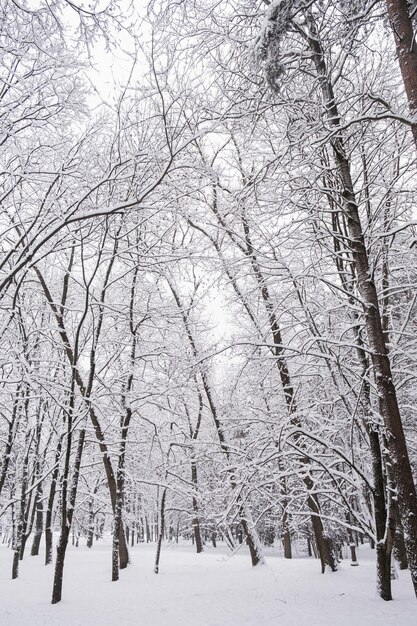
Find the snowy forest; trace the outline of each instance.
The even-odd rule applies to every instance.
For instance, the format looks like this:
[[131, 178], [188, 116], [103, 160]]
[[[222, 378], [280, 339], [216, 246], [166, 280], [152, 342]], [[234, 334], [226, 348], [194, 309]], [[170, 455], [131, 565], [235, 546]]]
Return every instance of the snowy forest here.
[[[192, 582], [209, 561], [247, 579], [242, 594], [256, 594], [271, 559], [277, 574], [286, 567], [306, 568], [323, 594], [341, 594], [352, 584], [367, 585], [363, 599], [389, 618], [374, 623], [411, 625], [417, 591], [417, 213], [414, 205], [417, 189], [417, 2], [411, 0], [104, 0], [0, 0], [0, 565], [9, 596], [25, 603], [24, 573], [48, 614], [51, 625], [56, 611], [78, 601], [66, 587], [66, 570], [82, 555], [77, 576], [100, 554], [104, 588], [116, 604], [130, 571], [138, 570], [131, 596], [141, 590], [140, 562], [144, 562], [155, 593], [164, 582], [165, 557], [173, 577], [180, 576], [182, 552], [193, 561]], [[269, 621], [196, 615], [165, 621], [118, 620], [120, 624], [249, 625], [280, 623], [271, 604]], [[4, 623], [22, 624], [12, 612]], [[286, 624], [304, 625], [300, 617]]]

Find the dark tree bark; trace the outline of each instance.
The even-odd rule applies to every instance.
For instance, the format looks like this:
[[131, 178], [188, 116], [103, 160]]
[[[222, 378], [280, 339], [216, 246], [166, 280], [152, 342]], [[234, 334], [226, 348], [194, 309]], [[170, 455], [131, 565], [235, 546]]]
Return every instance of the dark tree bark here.
[[94, 539], [95, 520], [94, 507], [94, 502], [93, 498], [90, 498], [88, 506], [89, 506], [88, 524], [87, 537], [86, 548], [92, 548]]
[[[13, 538], [13, 549], [14, 551], [12, 567], [12, 579], [16, 579], [19, 574], [19, 560], [21, 560], [22, 551], [24, 548], [24, 539], [26, 526], [27, 506], [28, 473], [28, 469], [30, 448], [30, 442], [29, 429], [27, 428], [25, 440], [25, 448], [26, 452], [23, 461], [21, 484], [20, 507], [17, 521]], [[28, 393], [25, 402], [25, 410], [27, 416], [28, 402]]]
[[386, 0], [387, 11], [394, 37], [398, 59], [411, 115], [416, 121], [411, 126], [414, 140], [417, 148], [417, 45], [409, 9], [409, 2], [406, 0]]
[[[352, 529], [348, 526], [347, 531], [348, 535], [348, 539], [351, 556], [351, 565], [354, 566], [358, 566], [359, 564], [357, 560], [356, 547], [356, 545]], [[350, 524], [350, 518], [349, 513], [346, 518], [347, 523]]]
[[398, 563], [400, 570], [404, 570], [408, 568], [408, 563], [403, 533], [402, 526], [398, 519], [397, 521], [397, 526], [394, 541], [394, 548], [393, 550], [395, 559]]
[[[192, 524], [197, 554], [204, 551], [199, 518], [199, 512], [197, 496], [198, 490], [198, 477], [197, 462], [194, 457], [195, 451], [194, 444], [192, 449], [191, 470], [191, 480], [193, 484], [194, 492], [192, 496], [192, 503], [193, 515]], [[203, 410], [203, 400], [202, 395], [198, 387], [197, 377], [194, 375], [194, 382], [197, 389], [198, 401], [198, 410], [197, 419], [194, 427], [193, 427], [190, 414], [186, 403], [184, 406], [188, 421], [190, 434], [191, 439], [193, 443], [197, 440], [200, 428]]]
[[123, 529], [122, 518], [123, 505], [124, 501], [126, 448], [129, 428], [132, 417], [132, 408], [130, 402], [130, 397], [133, 387], [134, 379], [133, 372], [136, 356], [136, 339], [139, 326], [145, 320], [135, 323], [134, 312], [135, 295], [139, 266], [137, 265], [133, 272], [130, 292], [129, 309], [129, 328], [131, 337], [130, 360], [130, 369], [122, 396], [122, 404], [124, 412], [121, 417], [120, 428], [120, 442], [116, 481], [116, 489], [117, 487], [114, 515], [113, 550], [112, 563], [112, 581], [117, 581], [119, 577], [119, 568], [126, 567], [125, 563], [121, 561], [121, 543], [123, 540], [123, 551], [127, 551], [127, 544]]
[[31, 487], [30, 492], [27, 501], [26, 509], [24, 517], [23, 530], [22, 534], [20, 552], [19, 559], [23, 560], [26, 547], [27, 541], [32, 531], [35, 517], [36, 507], [36, 495], [32, 506], [32, 496], [33, 492]]
[[35, 511], [35, 528], [32, 545], [31, 552], [31, 556], [35, 556], [39, 555], [40, 544], [42, 536], [43, 530], [43, 523], [44, 515], [42, 498], [43, 492], [42, 487], [42, 483], [40, 483], [37, 490], [35, 502], [36, 502]]
[[[80, 432], [78, 442], [73, 473], [71, 490], [67, 502], [67, 487], [69, 478], [70, 464], [70, 452], [72, 451], [67, 449], [65, 466], [63, 478], [63, 486], [61, 498], [61, 532], [58, 544], [52, 595], [52, 605], [60, 602], [62, 598], [62, 591], [64, 567], [65, 557], [69, 539], [74, 512], [80, 472], [81, 462], [85, 439], [85, 427]], [[72, 404], [71, 409], [74, 409]]]
[[[196, 552], [199, 553], [203, 552], [203, 544], [201, 536], [201, 532], [198, 514], [198, 504], [197, 499], [193, 494], [192, 503], [194, 516], [192, 522], [196, 548]], [[193, 484], [196, 490], [198, 488], [197, 469], [197, 465], [195, 461], [191, 461], [191, 475]]]
[[282, 516], [283, 533], [282, 534], [282, 546], [284, 550], [284, 559], [292, 559], [291, 535], [288, 526], [287, 517], [287, 513], [285, 510]]
[[151, 542], [151, 536], [149, 522], [147, 516], [145, 516], [145, 525], [146, 543], [147, 543]]
[[36, 489], [30, 528], [25, 532], [28, 538], [34, 525], [35, 530], [32, 543], [31, 554], [33, 556], [37, 556], [39, 553], [40, 544], [43, 530], [43, 505], [42, 498], [43, 496], [42, 471], [43, 464], [39, 456], [39, 452], [41, 437], [43, 417], [41, 407], [39, 407], [38, 416], [38, 422], [36, 430], [36, 463], [35, 480], [38, 481], [38, 485]]
[[4, 452], [0, 474], [0, 496], [3, 489], [10, 461], [12, 447], [18, 423], [18, 409], [22, 391], [21, 389], [21, 385], [18, 385], [13, 405], [12, 415], [8, 426], [8, 430], [6, 444]]
[[157, 548], [155, 560], [154, 573], [157, 574], [159, 573], [159, 567], [161, 550], [165, 527], [165, 507], [167, 490], [168, 489], [164, 488], [161, 499], [159, 517], [159, 533], [157, 543]]
[[289, 527], [289, 523], [288, 514], [286, 506], [287, 505], [285, 500], [283, 504], [282, 525], [282, 539], [284, 555], [284, 558], [288, 559], [292, 559], [292, 550], [291, 535]]
[[45, 565], [52, 563], [53, 541], [53, 530], [52, 526], [53, 520], [54, 503], [55, 499], [59, 469], [59, 461], [61, 456], [62, 446], [62, 437], [60, 437], [57, 445], [54, 462], [54, 469], [52, 474], [48, 500], [45, 519]]

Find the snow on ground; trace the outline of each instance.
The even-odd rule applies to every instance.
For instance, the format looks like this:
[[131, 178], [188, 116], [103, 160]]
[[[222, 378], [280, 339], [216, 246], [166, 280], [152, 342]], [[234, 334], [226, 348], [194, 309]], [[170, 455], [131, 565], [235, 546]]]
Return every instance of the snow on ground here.
[[375, 595], [375, 567], [372, 553], [366, 545], [359, 549], [360, 567], [351, 567], [348, 561], [343, 561], [338, 572], [321, 575], [318, 560], [299, 558], [288, 561], [272, 554], [266, 557], [266, 564], [251, 569], [248, 555], [242, 551], [229, 558], [225, 547], [211, 548], [197, 556], [190, 545], [166, 545], [162, 552], [159, 576], [153, 573], [154, 545], [139, 545], [131, 550], [132, 565], [121, 573], [121, 579], [113, 584], [110, 580], [110, 542], [101, 540], [91, 549], [70, 547], [67, 556], [62, 603], [54, 606], [50, 604], [53, 568], [43, 566], [43, 557], [26, 557], [21, 564], [19, 580], [10, 580], [12, 551], [0, 545], [0, 626], [172, 626], [417, 626], [417, 602], [414, 597], [408, 571], [400, 573], [400, 579], [393, 582], [394, 601], [386, 603]]

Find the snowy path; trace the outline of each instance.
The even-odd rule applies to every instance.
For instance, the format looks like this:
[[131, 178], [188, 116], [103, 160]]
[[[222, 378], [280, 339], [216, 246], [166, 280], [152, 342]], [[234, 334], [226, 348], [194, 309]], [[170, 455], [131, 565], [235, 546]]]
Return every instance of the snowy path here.
[[63, 601], [58, 605], [50, 605], [53, 568], [42, 565], [43, 557], [26, 557], [21, 566], [19, 580], [10, 581], [12, 552], [0, 546], [0, 626], [7, 626], [158, 626], [409, 626], [417, 626], [417, 603], [414, 598], [408, 572], [400, 572], [400, 580], [393, 583], [394, 602], [386, 603], [376, 597], [374, 589], [374, 565], [371, 552], [366, 548], [359, 550], [360, 566], [352, 569], [347, 561], [341, 564], [339, 573], [320, 575], [318, 562], [311, 559], [296, 559], [288, 561], [269, 555], [266, 565], [251, 569], [247, 554], [238, 554], [228, 560], [222, 547], [197, 556], [186, 546], [166, 546], [161, 556], [161, 572], [157, 577], [152, 571], [155, 546], [138, 545], [131, 553], [133, 564], [123, 572], [118, 583], [110, 583], [110, 547], [108, 543], [99, 543], [90, 551], [83, 547], [69, 549], [65, 574]]

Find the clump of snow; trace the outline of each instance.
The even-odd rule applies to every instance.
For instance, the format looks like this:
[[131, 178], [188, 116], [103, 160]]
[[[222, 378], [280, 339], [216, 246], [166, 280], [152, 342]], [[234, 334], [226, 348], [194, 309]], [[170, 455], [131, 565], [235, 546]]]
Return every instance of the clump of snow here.
[[264, 64], [265, 75], [269, 85], [273, 91], [278, 92], [280, 87], [280, 78], [284, 71], [284, 67], [281, 58], [281, 41], [287, 30], [294, 15], [295, 10], [299, 4], [299, 0], [273, 0], [269, 5], [263, 22], [260, 29], [259, 39], [257, 47], [258, 53]]

